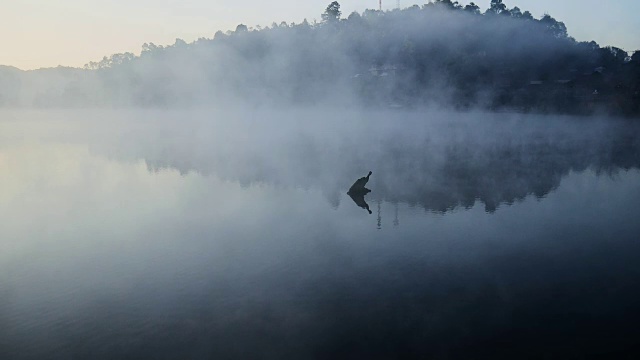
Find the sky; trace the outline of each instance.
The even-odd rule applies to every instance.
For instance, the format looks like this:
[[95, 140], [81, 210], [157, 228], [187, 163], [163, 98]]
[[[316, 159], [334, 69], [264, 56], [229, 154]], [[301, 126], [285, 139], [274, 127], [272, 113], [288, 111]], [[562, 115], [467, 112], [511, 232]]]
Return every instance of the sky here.
[[[251, 26], [267, 26], [275, 22], [299, 23], [304, 19], [320, 21], [320, 15], [331, 0], [283, 0], [270, 2], [254, 0], [10, 0], [0, 0], [0, 65], [10, 65], [26, 70], [45, 67], [66, 66], [80, 67], [89, 62], [99, 60], [104, 56], [128, 51], [139, 55], [142, 44], [148, 42], [163, 45], [174, 44], [176, 37], [190, 42], [202, 37], [211, 38], [217, 30], [231, 30], [241, 23]], [[529, 10], [537, 19], [546, 12], [567, 25], [570, 35], [580, 41], [594, 40], [602, 46], [609, 45], [616, 46], [628, 51], [640, 50], [640, 0], [504, 0], [505, 4], [510, 8], [517, 6], [523, 10]], [[342, 12], [345, 17], [353, 11], [361, 12], [368, 8], [378, 8], [378, 0], [342, 0]], [[402, 8], [416, 4], [420, 5], [428, 1], [399, 0]], [[383, 0], [383, 10], [396, 7], [396, 0]], [[491, 0], [475, 0], [484, 12]], [[459, 1], [464, 5], [470, 1]]]

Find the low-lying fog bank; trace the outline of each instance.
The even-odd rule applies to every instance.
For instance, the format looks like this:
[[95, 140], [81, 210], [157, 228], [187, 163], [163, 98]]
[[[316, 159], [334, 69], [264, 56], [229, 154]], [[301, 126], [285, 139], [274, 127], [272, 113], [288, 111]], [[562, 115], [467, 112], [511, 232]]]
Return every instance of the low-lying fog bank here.
[[171, 111], [149, 110], [111, 111], [4, 111], [1, 124], [3, 143], [30, 141], [61, 141], [86, 145], [94, 153], [124, 161], [144, 160], [150, 170], [159, 171], [166, 168], [176, 169], [183, 173], [196, 172], [249, 186], [260, 184], [278, 186], [320, 189], [334, 207], [353, 181], [370, 171], [374, 173], [369, 184], [374, 191], [368, 196], [374, 200], [411, 203], [432, 211], [444, 212], [459, 207], [471, 207], [479, 200], [488, 211], [494, 211], [501, 203], [512, 203], [531, 195], [543, 197], [558, 186], [562, 178], [572, 171], [592, 170], [609, 174], [640, 167], [640, 128], [632, 123], [609, 118], [555, 117], [533, 115], [447, 112], [439, 111], [347, 111], [311, 109], [283, 110], [263, 110], [235, 111]]

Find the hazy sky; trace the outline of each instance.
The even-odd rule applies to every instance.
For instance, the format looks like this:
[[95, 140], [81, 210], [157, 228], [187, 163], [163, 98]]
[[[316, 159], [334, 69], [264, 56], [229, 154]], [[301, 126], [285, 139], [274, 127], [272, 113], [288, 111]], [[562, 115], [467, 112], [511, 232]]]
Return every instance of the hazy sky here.
[[[201, 37], [211, 38], [216, 31], [233, 29], [240, 23], [265, 26], [275, 22], [301, 22], [304, 18], [320, 20], [320, 15], [330, 0], [288, 0], [272, 1], [242, 0], [18, 0], [0, 0], [0, 65], [11, 65], [24, 69], [58, 66], [78, 66], [114, 53], [129, 51], [138, 54], [143, 43], [172, 44], [177, 37], [189, 42]], [[601, 45], [614, 45], [629, 51], [640, 50], [640, 0], [504, 0], [508, 7], [518, 6], [523, 10], [529, 10], [537, 18], [547, 12], [567, 25], [570, 35], [579, 40], [595, 40]], [[367, 8], [377, 8], [378, 0], [342, 0], [341, 4], [344, 16], [353, 11], [361, 12]], [[426, 3], [426, 0], [418, 1], [400, 0], [401, 7]], [[383, 0], [383, 8], [388, 9], [396, 6], [396, 0]], [[491, 0], [475, 0], [484, 11]], [[469, 1], [459, 1], [465, 5]]]

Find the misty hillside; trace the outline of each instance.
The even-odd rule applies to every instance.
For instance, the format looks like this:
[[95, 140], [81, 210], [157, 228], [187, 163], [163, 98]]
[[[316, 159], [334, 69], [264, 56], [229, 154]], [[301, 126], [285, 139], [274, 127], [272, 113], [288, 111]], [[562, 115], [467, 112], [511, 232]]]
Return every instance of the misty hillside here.
[[448, 0], [438, 0], [424, 5], [384, 12], [372, 10], [342, 16], [338, 2], [330, 3], [321, 15], [320, 23], [276, 24], [266, 28], [250, 28], [241, 24], [233, 31], [216, 33], [212, 38], [202, 38], [189, 44], [179, 39], [172, 46], [143, 45], [140, 57], [130, 53], [116, 54], [86, 65], [84, 69], [60, 68], [26, 71], [0, 66], [0, 107], [156, 106], [227, 105], [233, 103], [259, 105], [291, 104], [388, 106], [395, 107], [432, 106], [466, 109], [475, 107], [498, 110], [573, 113], [590, 113], [604, 110], [615, 114], [640, 116], [640, 52], [629, 54], [618, 48], [574, 40], [563, 23], [549, 15], [535, 20], [527, 10], [507, 6], [500, 0], [492, 0], [490, 8], [484, 10], [473, 4], [462, 6]]

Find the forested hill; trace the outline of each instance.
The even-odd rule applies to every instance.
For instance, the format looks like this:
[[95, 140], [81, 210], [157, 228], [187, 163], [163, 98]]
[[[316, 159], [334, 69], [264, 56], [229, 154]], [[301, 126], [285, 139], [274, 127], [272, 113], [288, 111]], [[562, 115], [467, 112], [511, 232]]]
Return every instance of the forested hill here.
[[172, 46], [143, 45], [140, 57], [130, 53], [116, 54], [86, 65], [84, 69], [58, 68], [25, 72], [0, 66], [0, 106], [152, 106], [227, 105], [233, 102], [258, 105], [277, 104], [316, 104], [408, 107], [423, 106], [565, 113], [589, 113], [603, 110], [619, 115], [640, 116], [640, 52], [628, 53], [616, 47], [601, 46], [594, 42], [579, 42], [570, 37], [564, 24], [548, 14], [537, 20], [527, 11], [508, 6], [501, 0], [492, 0], [489, 8], [484, 10], [473, 4], [463, 6], [449, 0], [438, 0], [424, 5], [389, 11], [368, 10], [343, 16], [338, 2], [330, 3], [322, 14], [320, 22], [292, 24], [280, 23], [264, 28], [238, 25], [235, 31], [218, 32], [211, 38], [202, 38], [190, 44], [178, 39]]

